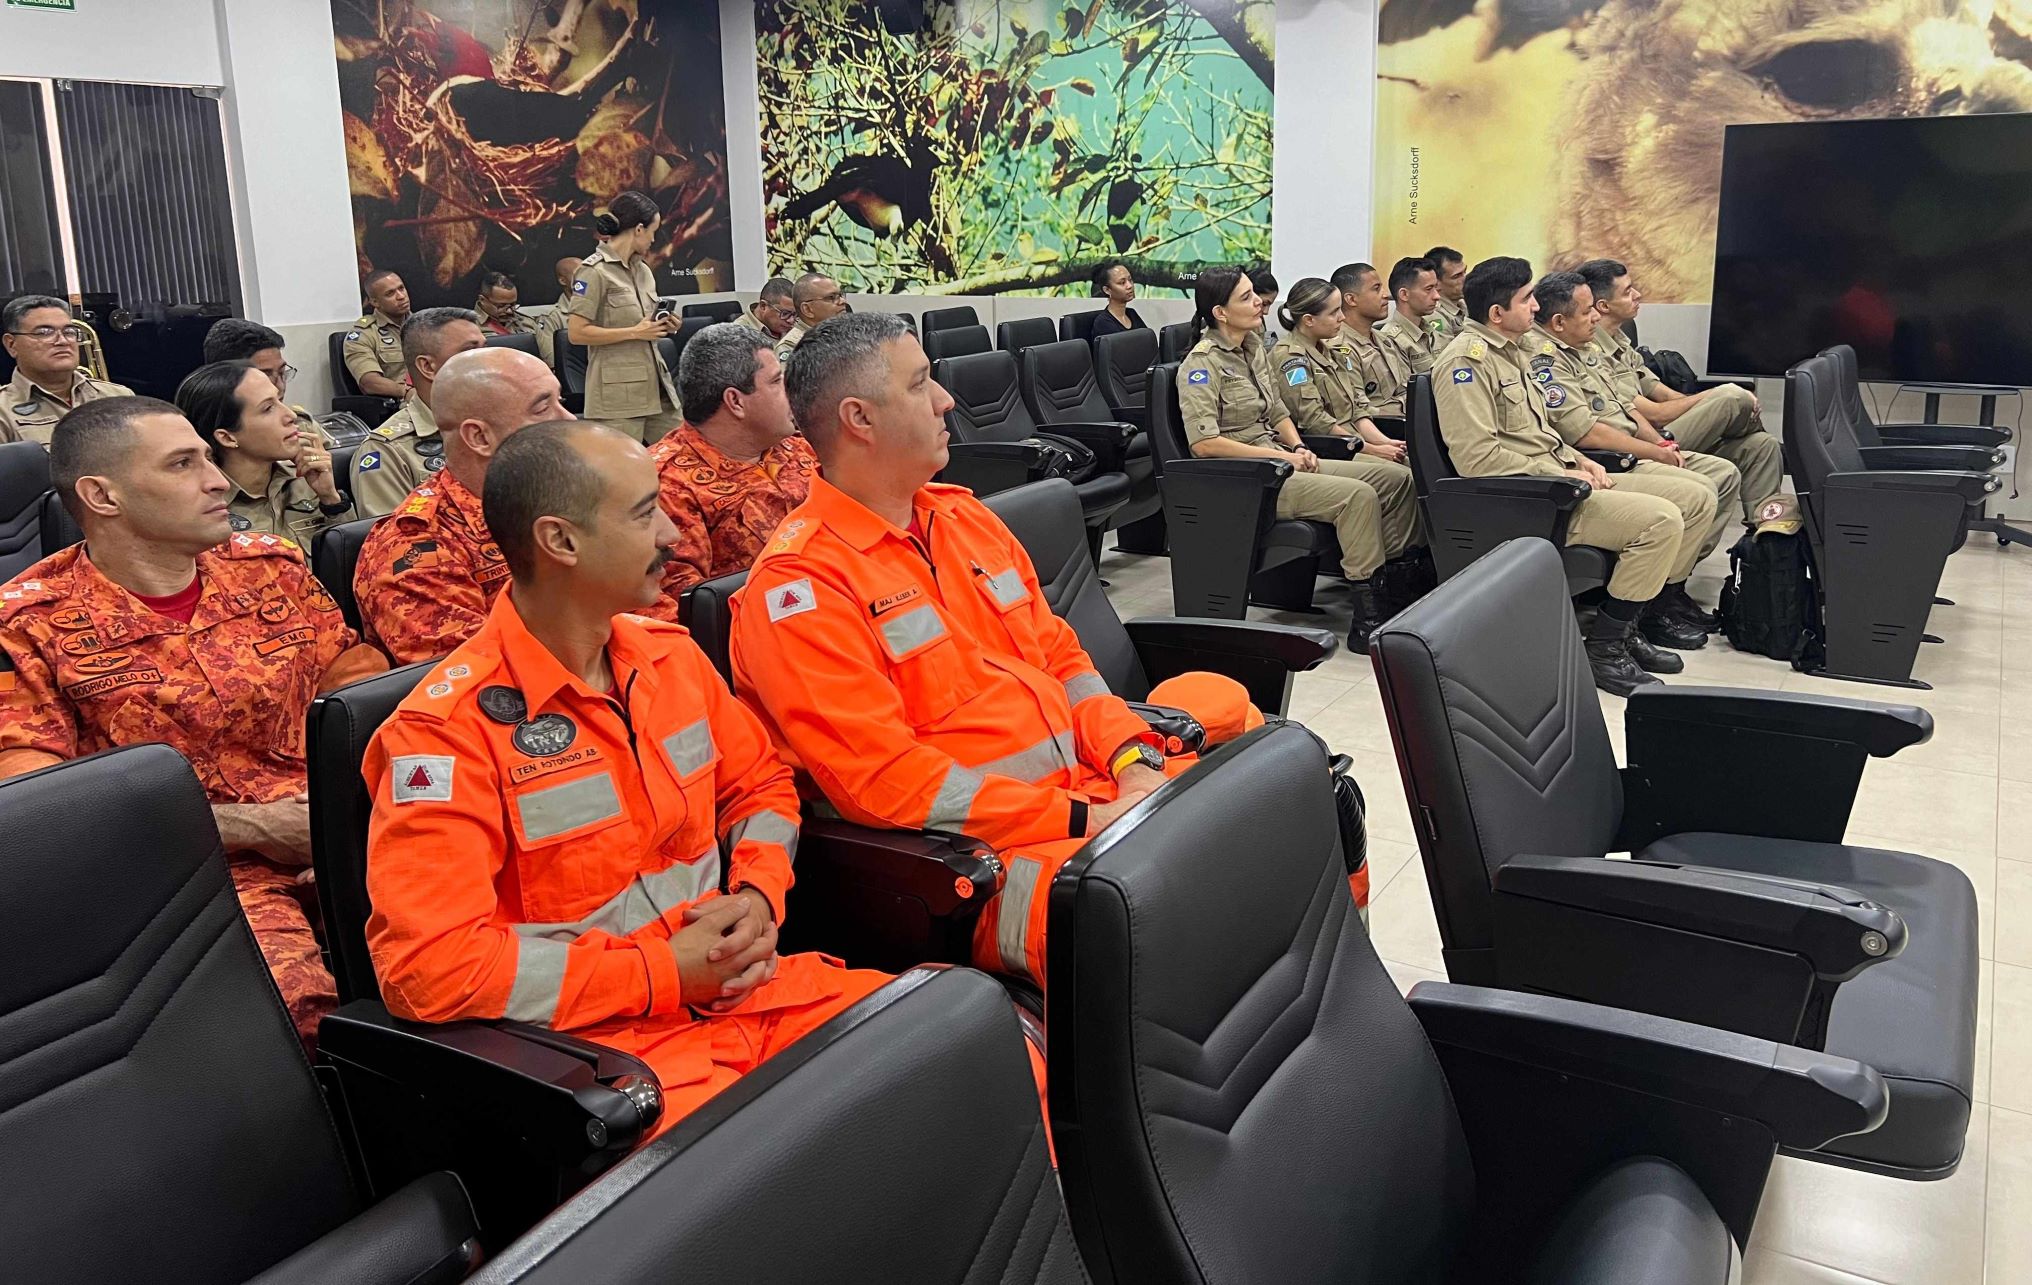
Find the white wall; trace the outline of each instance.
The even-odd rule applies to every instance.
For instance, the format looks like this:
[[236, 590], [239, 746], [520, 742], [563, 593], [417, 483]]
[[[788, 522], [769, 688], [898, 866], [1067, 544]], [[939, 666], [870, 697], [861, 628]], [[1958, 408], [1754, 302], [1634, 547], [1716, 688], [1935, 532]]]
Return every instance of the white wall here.
[[[214, 21], [214, 0], [81, 0], [75, 13], [0, 6], [0, 75], [216, 86], [223, 83], [222, 63]], [[309, 0], [269, 0], [275, 7], [293, 9]], [[329, 6], [324, 15], [329, 36]]]
[[740, 291], [757, 292], [769, 275], [766, 260], [760, 151], [760, 116], [754, 0], [720, 0], [724, 92], [727, 126], [729, 199], [731, 208], [735, 286]]
[[1324, 276], [1339, 264], [1369, 258], [1372, 238], [1377, 0], [1276, 0], [1276, 69], [1272, 268], [1280, 281], [1287, 284], [1306, 276]]

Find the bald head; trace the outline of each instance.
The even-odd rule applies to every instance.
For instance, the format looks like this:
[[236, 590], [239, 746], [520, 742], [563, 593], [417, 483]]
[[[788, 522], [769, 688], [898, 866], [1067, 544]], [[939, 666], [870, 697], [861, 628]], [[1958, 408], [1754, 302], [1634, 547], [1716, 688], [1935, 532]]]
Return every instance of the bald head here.
[[488, 460], [511, 435], [529, 424], [574, 418], [562, 405], [557, 378], [543, 362], [528, 353], [505, 347], [483, 347], [454, 354], [441, 368], [432, 392], [431, 406], [446, 447], [446, 461], [463, 483], [477, 490]]
[[582, 258], [567, 256], [555, 261], [554, 270], [560, 288], [568, 290], [582, 264]]

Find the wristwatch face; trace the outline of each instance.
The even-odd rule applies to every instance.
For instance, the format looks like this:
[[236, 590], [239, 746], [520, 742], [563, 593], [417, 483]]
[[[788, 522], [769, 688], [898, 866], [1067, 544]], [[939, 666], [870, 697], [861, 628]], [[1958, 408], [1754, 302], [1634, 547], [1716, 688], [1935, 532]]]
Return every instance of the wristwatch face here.
[[1165, 760], [1162, 753], [1146, 744], [1139, 746], [1139, 760], [1141, 764], [1153, 770], [1163, 772]]

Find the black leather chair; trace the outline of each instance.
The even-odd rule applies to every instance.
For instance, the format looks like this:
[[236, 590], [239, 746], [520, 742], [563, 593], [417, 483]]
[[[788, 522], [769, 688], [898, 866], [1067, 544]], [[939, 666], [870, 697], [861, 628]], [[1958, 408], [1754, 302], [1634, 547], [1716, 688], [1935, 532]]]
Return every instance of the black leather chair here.
[[327, 1103], [241, 911], [209, 805], [187, 763], [169, 747], [148, 743], [64, 764], [0, 783], [0, 829], [10, 836], [0, 894], [0, 1153], [11, 1181], [0, 1207], [0, 1274], [21, 1282], [241, 1281], [409, 1284], [459, 1280], [476, 1256], [474, 1213], [456, 1176], [433, 1169], [384, 1185], [351, 1153], [353, 1113]]
[[1618, 772], [1556, 557], [1542, 541], [1520, 539], [1492, 552], [1373, 634], [1370, 653], [1394, 741], [1452, 980], [1557, 994], [1695, 1022], [1855, 1059], [1876, 1069], [1890, 1085], [1890, 1119], [1879, 1131], [1833, 1142], [1811, 1157], [1911, 1178], [1945, 1177], [1958, 1165], [1972, 1102], [1977, 974], [1975, 893], [1966, 875], [1943, 861], [1843, 844], [1843, 834], [1867, 757], [1886, 757], [1931, 735], [1925, 710], [1776, 692], [1655, 684], [1629, 696], [1625, 716], [1628, 768]]
[[360, 448], [360, 443], [356, 442], [349, 444], [332, 446], [331, 453], [333, 475], [342, 490], [350, 496], [350, 486], [353, 462]]
[[354, 589], [354, 575], [364, 542], [378, 521], [378, 517], [358, 520], [323, 529], [315, 538], [309, 553], [312, 572], [335, 601], [348, 625], [358, 632], [361, 626], [361, 617]]
[[[990, 1281], [1012, 1285], [1084, 1285], [1085, 1281], [1050, 1161], [1024, 1041], [1005, 994], [984, 975], [963, 969], [915, 969], [747, 1074], [490, 1263], [472, 1285], [575, 1285], [590, 1281], [635, 1285], [678, 1280], [877, 1285]], [[923, 1201], [901, 1197], [916, 1192], [938, 1208], [931, 1218]]]
[[553, 350], [556, 374], [560, 384], [561, 400], [566, 408], [579, 415], [584, 415], [584, 401], [588, 377], [588, 355], [585, 346], [573, 343], [568, 338], [565, 326], [561, 323], [553, 335]]
[[43, 510], [45, 498], [52, 493], [48, 453], [41, 444], [30, 441], [0, 443], [0, 581], [9, 581], [53, 550], [45, 550], [43, 536]]
[[541, 358], [541, 351], [535, 333], [513, 333], [511, 334], [489, 334], [484, 341], [485, 347], [508, 348]]
[[706, 324], [714, 324], [738, 321], [747, 309], [739, 300], [722, 300], [718, 301], [683, 304], [680, 309], [680, 316], [685, 319], [702, 318]]
[[39, 504], [38, 518], [41, 535], [42, 557], [83, 541], [83, 532], [71, 518], [53, 489], [44, 495]]
[[1035, 345], [1052, 343], [1057, 337], [1057, 331], [1051, 319], [1046, 317], [1029, 317], [998, 323], [996, 335], [996, 347], [1004, 351], [1019, 354], [1026, 348]]
[[1037, 425], [1050, 432], [1095, 426], [1116, 434], [1123, 425], [1134, 430], [1122, 452], [1122, 469], [1129, 482], [1129, 501], [1109, 519], [1117, 532], [1117, 548], [1124, 552], [1161, 554], [1165, 547], [1162, 500], [1147, 432], [1147, 408], [1132, 408], [1111, 404], [1100, 390], [1091, 346], [1076, 339], [1043, 343], [1022, 350], [1017, 356], [1021, 394]]
[[1884, 1115], [1884, 1085], [1872, 1071], [1846, 1059], [1569, 1000], [1424, 982], [1402, 999], [1354, 915], [1322, 749], [1302, 728], [1274, 725], [1255, 731], [1160, 789], [1063, 867], [1051, 886], [1048, 936], [1050, 1105], [1061, 1182], [1082, 1256], [1096, 1282], [1364, 1282], [1379, 1285], [1510, 1282], [1720, 1285], [1734, 1279], [1777, 1146], [1810, 1147], [1871, 1126]]
[[949, 357], [985, 353], [992, 350], [989, 333], [983, 325], [951, 326], [927, 332], [923, 338], [923, 346], [928, 357], [934, 361]]
[[[1859, 446], [1840, 399], [1837, 367], [1830, 358], [1820, 355], [1794, 366], [1786, 375], [1783, 446], [1787, 468], [1798, 496], [1820, 586], [1825, 644], [1824, 676], [1919, 688], [1931, 686], [1910, 677], [1945, 563], [1965, 535], [1970, 508], [2001, 487], [2000, 479], [1986, 471], [1955, 469], [1873, 468]], [[1906, 455], [1921, 448], [1885, 448]]]
[[674, 381], [682, 352], [692, 337], [711, 324], [717, 324], [713, 319], [703, 316], [686, 316], [681, 320], [679, 329], [674, 335], [666, 336], [656, 342]]
[[1429, 544], [1441, 581], [1449, 579], [1498, 546], [1518, 537], [1538, 537], [1558, 549], [1572, 595], [1606, 585], [1615, 565], [1615, 554], [1592, 546], [1564, 544], [1565, 532], [1573, 511], [1592, 490], [1586, 483], [1569, 478], [1526, 475], [1472, 478], [1461, 476], [1453, 465], [1440, 432], [1428, 375], [1414, 375], [1408, 391], [1408, 460], [1414, 476], [1414, 486], [1427, 518]]
[[1167, 363], [1179, 362], [1193, 345], [1192, 322], [1169, 323], [1159, 329], [1159, 361]]
[[1057, 338], [1061, 340], [1076, 339], [1086, 342], [1091, 342], [1093, 326], [1103, 309], [1093, 309], [1061, 315], [1057, 322]]
[[332, 410], [356, 415], [370, 428], [377, 427], [394, 413], [402, 404], [399, 399], [362, 393], [345, 363], [343, 347], [348, 330], [341, 330], [328, 335], [328, 357], [332, 388]]
[[922, 315], [920, 333], [927, 337], [940, 330], [981, 325], [979, 316], [970, 304], [939, 309], [928, 309]]
[[1102, 395], [1109, 404], [1126, 410], [1146, 410], [1148, 403], [1148, 385], [1150, 368], [1159, 362], [1159, 343], [1156, 331], [1147, 328], [1114, 332], [1103, 336], [1093, 343], [1096, 373]]
[[1265, 459], [1198, 459], [1190, 453], [1180, 415], [1176, 385], [1177, 363], [1162, 363], [1149, 371], [1149, 437], [1159, 472], [1170, 554], [1174, 610], [1183, 615], [1241, 621], [1252, 602], [1298, 611], [1311, 611], [1314, 583], [1323, 570], [1338, 571], [1340, 550], [1330, 524], [1275, 517], [1276, 493], [1294, 469], [1289, 462]]

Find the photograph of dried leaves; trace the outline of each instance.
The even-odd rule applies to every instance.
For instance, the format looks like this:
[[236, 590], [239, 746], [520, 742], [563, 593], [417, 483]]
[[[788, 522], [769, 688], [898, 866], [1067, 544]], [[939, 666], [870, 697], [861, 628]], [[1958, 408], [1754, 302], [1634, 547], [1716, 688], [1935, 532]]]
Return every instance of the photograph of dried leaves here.
[[965, 0], [919, 5], [860, 0], [758, 0], [756, 19], [767, 248], [771, 273], [822, 270], [866, 292], [1085, 294], [1092, 268], [1110, 256], [1128, 260], [1144, 287], [1187, 288], [1200, 265], [1268, 258], [1271, 247], [1273, 0]]
[[554, 262], [593, 250], [592, 215], [618, 192], [649, 192], [664, 210], [660, 239], [649, 256], [663, 290], [675, 294], [733, 289], [724, 101], [717, 5], [690, 0], [332, 0], [357, 248], [362, 272], [386, 268], [403, 274], [416, 307], [471, 304], [482, 273], [499, 269], [517, 280], [525, 304], [555, 298]]

